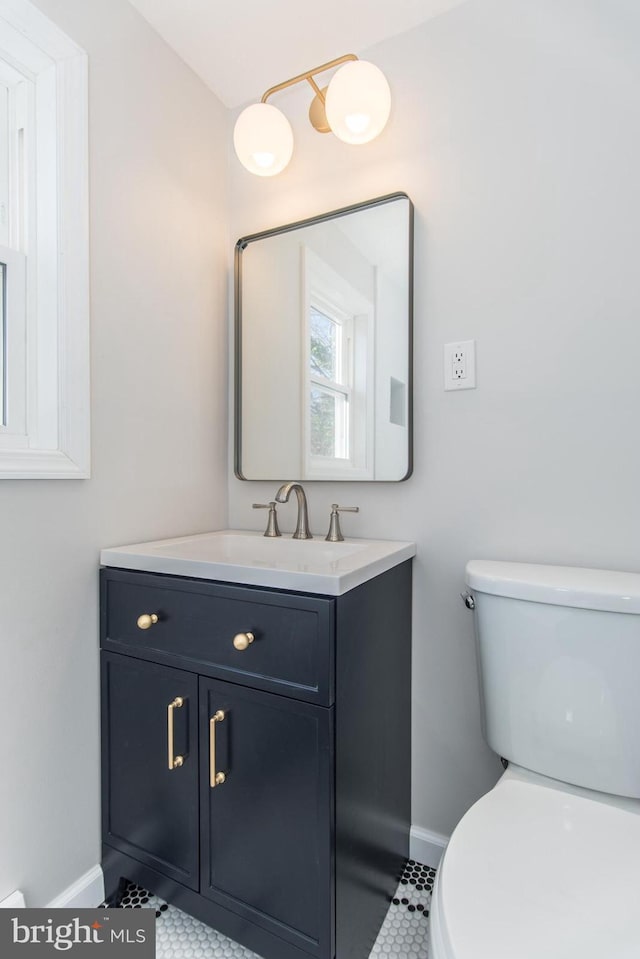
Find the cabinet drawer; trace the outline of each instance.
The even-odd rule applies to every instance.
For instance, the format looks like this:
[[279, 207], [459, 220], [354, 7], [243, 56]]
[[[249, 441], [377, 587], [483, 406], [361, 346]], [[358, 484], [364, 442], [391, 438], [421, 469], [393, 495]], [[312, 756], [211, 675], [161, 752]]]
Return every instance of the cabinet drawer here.
[[[326, 705], [333, 703], [334, 599], [162, 575], [103, 569], [101, 638], [104, 649], [123, 649], [140, 657], [192, 669], [208, 675]], [[232, 642], [237, 633], [252, 633], [255, 639], [246, 649], [237, 650]], [[158, 620], [144, 630], [138, 626], [138, 618], [145, 614]]]

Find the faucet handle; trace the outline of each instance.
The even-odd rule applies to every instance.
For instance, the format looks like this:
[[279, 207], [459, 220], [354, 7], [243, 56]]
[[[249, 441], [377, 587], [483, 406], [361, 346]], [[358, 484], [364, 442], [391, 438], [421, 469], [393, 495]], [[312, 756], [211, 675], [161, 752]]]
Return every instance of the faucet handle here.
[[324, 540], [332, 542], [339, 542], [345, 540], [340, 527], [339, 512], [359, 512], [359, 507], [344, 507], [334, 503], [331, 508], [329, 531]]
[[266, 504], [252, 503], [252, 509], [268, 509], [269, 511], [267, 525], [266, 529], [263, 535], [266, 537], [277, 537], [281, 536], [277, 520], [276, 501], [271, 501]]

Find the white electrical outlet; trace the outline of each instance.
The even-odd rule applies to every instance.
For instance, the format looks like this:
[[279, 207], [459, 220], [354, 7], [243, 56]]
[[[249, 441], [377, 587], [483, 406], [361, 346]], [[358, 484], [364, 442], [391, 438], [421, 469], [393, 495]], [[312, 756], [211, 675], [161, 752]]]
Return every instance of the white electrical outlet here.
[[451, 390], [471, 389], [476, 387], [475, 354], [475, 340], [449, 343], [444, 345], [444, 391]]

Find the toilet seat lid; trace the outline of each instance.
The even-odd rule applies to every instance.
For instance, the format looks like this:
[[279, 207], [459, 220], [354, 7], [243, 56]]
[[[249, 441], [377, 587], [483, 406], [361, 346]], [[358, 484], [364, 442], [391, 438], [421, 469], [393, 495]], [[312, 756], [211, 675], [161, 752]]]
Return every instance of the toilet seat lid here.
[[605, 956], [627, 959], [640, 957], [640, 924], [638, 917], [640, 894], [640, 814], [583, 796], [518, 780], [504, 779], [472, 807], [455, 830], [446, 851], [439, 877], [439, 913], [452, 959], [601, 959]]

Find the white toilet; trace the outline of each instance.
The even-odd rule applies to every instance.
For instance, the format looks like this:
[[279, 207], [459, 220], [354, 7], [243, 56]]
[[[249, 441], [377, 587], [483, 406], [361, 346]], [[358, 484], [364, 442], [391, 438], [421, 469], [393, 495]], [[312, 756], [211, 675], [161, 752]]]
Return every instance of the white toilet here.
[[497, 784], [467, 812], [451, 836], [438, 872], [431, 905], [429, 959], [640, 959], [640, 574], [512, 563], [473, 561], [467, 565], [466, 580], [473, 601], [486, 742], [510, 765]]

